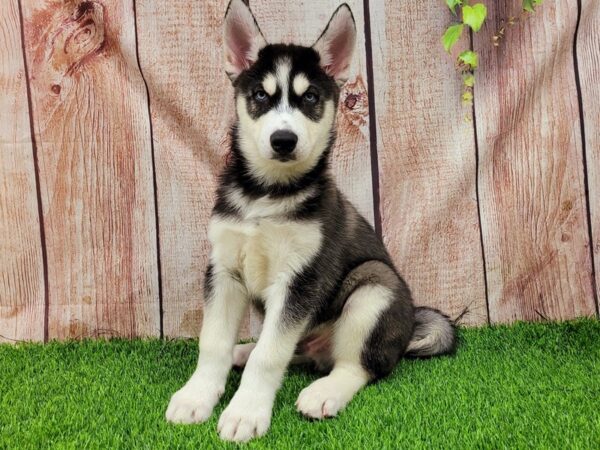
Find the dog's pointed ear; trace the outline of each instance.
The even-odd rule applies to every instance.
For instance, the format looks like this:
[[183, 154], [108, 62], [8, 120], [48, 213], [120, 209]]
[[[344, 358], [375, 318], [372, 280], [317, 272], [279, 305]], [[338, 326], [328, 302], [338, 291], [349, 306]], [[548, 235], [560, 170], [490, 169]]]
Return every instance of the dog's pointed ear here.
[[354, 18], [349, 6], [344, 3], [334, 12], [326, 28], [316, 42], [312, 47], [320, 54], [320, 63], [326, 73], [334, 78], [339, 85], [343, 84], [347, 79], [349, 75], [349, 70], [356, 39], [356, 28]]
[[227, 8], [224, 21], [225, 70], [230, 79], [234, 81], [240, 73], [250, 67], [257, 59], [259, 50], [266, 45], [266, 41], [248, 5], [248, 0], [231, 0]]

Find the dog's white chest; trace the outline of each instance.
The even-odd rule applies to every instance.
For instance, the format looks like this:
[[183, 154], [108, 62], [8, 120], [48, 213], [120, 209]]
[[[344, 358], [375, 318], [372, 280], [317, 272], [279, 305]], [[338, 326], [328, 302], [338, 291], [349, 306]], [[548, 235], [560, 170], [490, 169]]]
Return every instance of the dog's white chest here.
[[297, 222], [281, 219], [266, 218], [246, 220], [237, 220], [214, 217], [211, 221], [209, 229], [209, 236], [212, 246], [211, 262], [227, 270], [239, 273], [249, 293], [260, 296], [268, 286], [274, 283], [278, 277], [300, 272], [315, 256], [321, 245], [321, 233], [319, 224], [315, 222]]

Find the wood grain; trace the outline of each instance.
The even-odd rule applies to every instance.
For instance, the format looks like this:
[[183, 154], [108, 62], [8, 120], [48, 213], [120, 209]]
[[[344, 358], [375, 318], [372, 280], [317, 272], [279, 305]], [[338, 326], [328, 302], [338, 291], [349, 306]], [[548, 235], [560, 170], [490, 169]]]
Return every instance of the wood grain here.
[[45, 295], [42, 250], [30, 125], [24, 62], [22, 53], [20, 20], [17, 0], [3, 0], [0, 4], [0, 215], [0, 342], [18, 340], [44, 340]]
[[47, 247], [49, 279], [49, 337], [54, 338], [97, 336], [146, 336], [159, 334], [158, 278], [149, 114], [144, 87], [136, 64], [134, 18], [131, 0], [65, 1], [23, 1], [25, 41], [33, 104], [33, 114], [40, 169], [40, 180]]
[[[223, 69], [222, 21], [228, 1], [188, 3], [180, 0], [172, 2], [138, 2], [137, 7], [138, 36], [141, 68], [149, 87], [155, 143], [163, 284], [164, 331], [166, 336], [197, 336], [202, 318], [202, 293], [203, 273], [210, 249], [206, 234], [217, 177], [225, 161], [228, 150], [228, 131], [234, 119], [233, 91]], [[334, 154], [334, 169], [344, 189], [371, 221], [373, 217], [368, 135], [368, 113], [364, 61], [364, 45], [361, 37], [356, 63], [357, 73], [344, 90], [340, 107], [339, 125], [342, 130]], [[338, 4], [334, 1], [318, 2], [289, 3], [281, 1], [250, 3], [267, 40], [277, 41], [283, 39], [312, 44]], [[255, 318], [248, 318], [241, 336], [256, 335], [259, 328]], [[356, 1], [351, 5], [358, 21], [357, 28], [362, 31], [362, 2]]]
[[530, 18], [508, 29], [504, 40], [498, 48], [490, 45], [492, 36], [501, 25], [501, 20], [519, 12], [519, 2], [490, 2], [485, 28], [474, 37], [474, 48], [481, 53], [475, 99], [479, 150], [480, 192], [484, 249], [486, 257], [490, 315], [491, 322], [507, 322], [517, 320], [564, 319], [595, 314], [595, 307], [592, 292], [591, 264], [587, 228], [581, 135], [572, 51], [577, 15], [577, 2], [573, 0], [559, 0], [545, 3]]
[[141, 70], [149, 88], [155, 152], [163, 290], [163, 323], [165, 336], [198, 337], [202, 317], [202, 289], [204, 272], [210, 250], [206, 234], [216, 186], [216, 179], [224, 163], [228, 148], [228, 131], [234, 113], [230, 83], [222, 68], [221, 21], [226, 5], [225, 1], [215, 2], [145, 2], [137, 2], [138, 45]]
[[590, 207], [593, 257], [595, 262], [596, 302], [600, 300], [600, 88], [600, 32], [599, 28], [600, 20], [600, 3], [596, 0], [581, 0], [581, 16], [576, 44], [576, 49], [579, 74], [585, 131], [585, 148], [587, 159], [587, 172], [589, 191], [588, 203]]
[[380, 186], [382, 226], [385, 242], [401, 272], [411, 287], [417, 304], [439, 308], [454, 318], [467, 311], [459, 321], [464, 324], [475, 325], [487, 323], [486, 302], [476, 194], [476, 154], [473, 123], [463, 120], [471, 111], [460, 107], [461, 80], [454, 70], [452, 58], [445, 54], [439, 38], [453, 17], [442, 7], [415, 9], [413, 4], [388, 0], [370, 2]]

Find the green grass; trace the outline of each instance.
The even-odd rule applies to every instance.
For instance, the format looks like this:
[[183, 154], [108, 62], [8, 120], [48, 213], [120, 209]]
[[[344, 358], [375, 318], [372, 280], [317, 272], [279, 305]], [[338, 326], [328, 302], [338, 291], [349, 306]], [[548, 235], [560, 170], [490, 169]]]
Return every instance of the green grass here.
[[[299, 391], [317, 376], [299, 368], [291, 369], [277, 398], [271, 429], [264, 438], [251, 442], [248, 446], [283, 449], [326, 448], [352, 449], [373, 448], [600, 448], [600, 322], [590, 319], [560, 324], [518, 324], [514, 326], [461, 330], [459, 351], [453, 356], [422, 360], [404, 360], [387, 380], [364, 389], [338, 418], [320, 422], [306, 421], [295, 411], [294, 403]], [[196, 363], [197, 343], [192, 341], [114, 340], [0, 346], [0, 448], [170, 448], [209, 449], [223, 446], [216, 433], [216, 419], [239, 382], [239, 373], [232, 374], [223, 400], [208, 424], [189, 426], [167, 424], [163, 418], [169, 397], [190, 375]]]

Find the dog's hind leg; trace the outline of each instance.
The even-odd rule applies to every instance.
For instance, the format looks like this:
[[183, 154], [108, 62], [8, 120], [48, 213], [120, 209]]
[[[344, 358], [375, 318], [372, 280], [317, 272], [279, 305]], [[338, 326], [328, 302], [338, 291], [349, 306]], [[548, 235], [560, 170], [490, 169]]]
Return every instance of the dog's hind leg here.
[[[319, 419], [334, 416], [346, 406], [357, 392], [367, 383], [388, 374], [398, 361], [412, 333], [410, 294], [406, 291], [407, 298], [403, 298], [402, 284], [396, 276], [392, 277], [391, 269], [382, 263], [378, 263], [385, 270], [390, 272], [389, 277], [369, 277], [373, 282], [359, 285], [351, 294], [346, 301], [341, 314], [334, 327], [333, 342], [333, 354], [334, 366], [330, 374], [315, 381], [301, 392], [296, 403], [298, 410], [307, 417]], [[395, 328], [408, 327], [399, 335]], [[377, 282], [392, 279], [392, 283], [377, 283]]]

